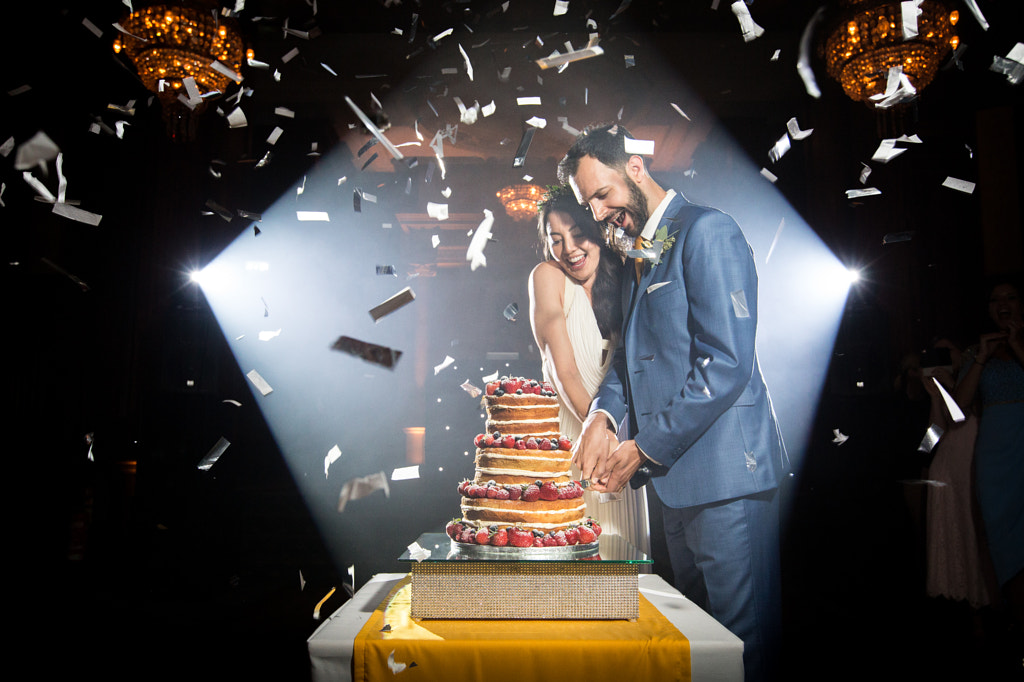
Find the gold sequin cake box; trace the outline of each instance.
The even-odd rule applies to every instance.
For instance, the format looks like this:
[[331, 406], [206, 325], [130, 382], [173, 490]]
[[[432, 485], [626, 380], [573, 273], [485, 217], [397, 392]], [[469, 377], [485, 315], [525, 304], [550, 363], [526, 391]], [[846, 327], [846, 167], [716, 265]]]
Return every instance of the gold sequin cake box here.
[[546, 619], [589, 620], [637, 619], [639, 606], [638, 577], [641, 568], [653, 563], [620, 536], [604, 534], [594, 544], [563, 547], [520, 548], [465, 545], [454, 543], [445, 533], [429, 533], [421, 536], [411, 548], [418, 546], [430, 553], [429, 557], [414, 558], [412, 550], [407, 550], [398, 560], [409, 563], [411, 580], [411, 616], [415, 619], [468, 619], [513, 620]]

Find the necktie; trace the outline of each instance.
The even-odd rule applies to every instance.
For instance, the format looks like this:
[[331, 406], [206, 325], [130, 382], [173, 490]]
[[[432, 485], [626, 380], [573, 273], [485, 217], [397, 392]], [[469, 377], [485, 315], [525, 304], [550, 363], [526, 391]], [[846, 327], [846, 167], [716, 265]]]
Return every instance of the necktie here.
[[[639, 284], [642, 275], [643, 267], [643, 257], [634, 257], [634, 265], [637, 283]], [[635, 240], [634, 247], [635, 250], [640, 250], [642, 247], [642, 239], [639, 235]]]

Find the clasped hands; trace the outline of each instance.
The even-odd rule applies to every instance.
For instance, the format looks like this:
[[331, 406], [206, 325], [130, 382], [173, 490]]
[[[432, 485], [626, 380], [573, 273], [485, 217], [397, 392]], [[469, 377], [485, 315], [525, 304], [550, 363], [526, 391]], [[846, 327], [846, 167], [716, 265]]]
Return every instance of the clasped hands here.
[[596, 412], [587, 417], [580, 436], [573, 448], [573, 463], [577, 465], [581, 471], [581, 480], [590, 480], [590, 489], [599, 492], [617, 493], [622, 489], [634, 474], [646, 460], [637, 447], [633, 439], [619, 442], [605, 414]]

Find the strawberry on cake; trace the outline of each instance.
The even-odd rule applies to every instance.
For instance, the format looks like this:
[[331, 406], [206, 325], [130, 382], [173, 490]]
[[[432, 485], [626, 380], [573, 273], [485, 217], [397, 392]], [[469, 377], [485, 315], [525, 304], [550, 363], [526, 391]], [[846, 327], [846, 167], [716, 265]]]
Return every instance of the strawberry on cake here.
[[482, 545], [524, 547], [560, 546], [593, 543], [601, 529], [592, 519], [584, 519], [583, 487], [571, 475], [571, 441], [559, 432], [557, 396], [550, 384], [516, 377], [503, 377], [486, 385], [483, 400], [486, 411], [486, 433], [476, 436], [475, 476], [460, 483], [462, 517], [448, 524], [445, 532], [457, 542]]

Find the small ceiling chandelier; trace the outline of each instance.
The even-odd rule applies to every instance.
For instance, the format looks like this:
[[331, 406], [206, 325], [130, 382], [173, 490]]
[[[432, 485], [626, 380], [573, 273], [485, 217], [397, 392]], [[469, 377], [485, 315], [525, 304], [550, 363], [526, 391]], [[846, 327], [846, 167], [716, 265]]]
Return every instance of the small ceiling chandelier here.
[[960, 42], [953, 29], [959, 18], [958, 12], [951, 10], [943, 0], [918, 0], [916, 16], [904, 21], [903, 8], [913, 5], [906, 2], [878, 0], [841, 0], [839, 13], [827, 33], [824, 45], [824, 54], [827, 73], [841, 84], [850, 99], [881, 108], [894, 87], [893, 75], [905, 77], [904, 86], [910, 96], [920, 91], [932, 81], [942, 61]]
[[538, 203], [543, 197], [543, 188], [532, 184], [518, 184], [504, 187], [496, 193], [509, 216], [516, 221], [525, 221], [534, 218], [538, 211]]
[[194, 135], [195, 117], [205, 109], [208, 98], [219, 95], [233, 82], [241, 82], [241, 66], [245, 53], [242, 36], [235, 20], [220, 15], [216, 0], [172, 0], [137, 9], [121, 22], [122, 34], [116, 38], [113, 48], [116, 53], [124, 53], [134, 66], [143, 85], [159, 97], [171, 137], [189, 139]]

